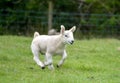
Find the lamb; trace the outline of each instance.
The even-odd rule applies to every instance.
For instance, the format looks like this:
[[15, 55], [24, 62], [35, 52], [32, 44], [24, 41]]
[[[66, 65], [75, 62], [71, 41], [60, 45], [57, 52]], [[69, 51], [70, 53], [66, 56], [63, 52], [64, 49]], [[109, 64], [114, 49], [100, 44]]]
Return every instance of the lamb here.
[[[34, 60], [37, 64], [38, 65], [43, 69], [46, 67], [44, 66], [48, 66], [49, 69], [52, 70], [54, 69], [52, 58], [52, 56], [57, 54], [58, 55], [62, 55], [62, 58], [57, 65], [57, 67], [60, 67], [64, 62], [67, 57], [67, 54], [65, 48], [67, 43], [68, 44], [73, 44], [74, 42], [73, 32], [76, 30], [76, 26], [73, 26], [70, 30], [66, 30], [65, 32], [65, 28], [62, 24], [61, 27], [60, 34], [58, 35], [51, 35], [53, 36], [45, 35], [41, 35], [37, 32], [34, 33], [34, 37], [32, 42], [31, 45], [31, 49], [34, 56], [33, 58]], [[45, 54], [45, 60], [43, 63], [39, 58], [39, 53], [44, 54]]]
[[51, 29], [48, 31], [48, 35], [58, 35], [59, 34], [55, 29]]

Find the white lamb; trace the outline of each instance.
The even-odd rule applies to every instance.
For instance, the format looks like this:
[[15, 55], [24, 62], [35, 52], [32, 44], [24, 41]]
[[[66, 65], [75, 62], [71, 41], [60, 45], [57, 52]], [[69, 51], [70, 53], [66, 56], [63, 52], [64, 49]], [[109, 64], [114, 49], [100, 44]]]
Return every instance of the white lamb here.
[[[59, 54], [57, 55], [62, 55], [62, 58], [58, 64], [57, 67], [60, 67], [63, 63], [67, 56], [66, 50], [65, 49], [65, 45], [68, 44], [73, 44], [74, 40], [73, 33], [76, 29], [76, 26], [73, 26], [70, 30], [66, 30], [65, 32], [65, 28], [62, 24], [61, 26], [61, 30], [59, 35], [54, 35], [50, 36], [46, 35], [39, 35], [39, 33], [37, 32], [34, 33], [34, 37], [32, 42], [31, 45], [31, 49], [34, 56], [34, 58], [33, 58], [38, 65], [43, 69], [46, 67], [44, 66], [48, 66], [48, 68], [52, 70], [53, 68], [54, 70], [54, 67], [52, 63], [52, 55]], [[45, 60], [44, 62], [40, 61], [39, 57], [39, 53], [44, 54], [45, 54]]]

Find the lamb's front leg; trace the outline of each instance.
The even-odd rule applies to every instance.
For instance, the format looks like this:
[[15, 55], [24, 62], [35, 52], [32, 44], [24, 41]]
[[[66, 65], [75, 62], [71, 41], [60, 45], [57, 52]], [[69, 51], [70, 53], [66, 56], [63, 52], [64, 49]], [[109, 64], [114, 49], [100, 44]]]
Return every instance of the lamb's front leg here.
[[67, 54], [65, 50], [64, 51], [62, 57], [62, 58], [58, 64], [57, 67], [60, 67], [64, 62], [67, 57]]
[[53, 70], [54, 68], [54, 67], [52, 63], [52, 54], [48, 53], [46, 53], [45, 58], [46, 59], [44, 63], [46, 65], [47, 65], [50, 70]]

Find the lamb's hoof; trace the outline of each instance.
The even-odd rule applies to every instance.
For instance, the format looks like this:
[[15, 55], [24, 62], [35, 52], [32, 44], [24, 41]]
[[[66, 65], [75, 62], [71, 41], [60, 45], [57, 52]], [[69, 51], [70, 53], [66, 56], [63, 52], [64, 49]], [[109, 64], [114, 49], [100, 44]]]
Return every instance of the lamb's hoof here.
[[57, 65], [57, 69], [58, 68], [61, 66]]
[[43, 69], [45, 69], [45, 66], [42, 66], [44, 67], [40, 67]]

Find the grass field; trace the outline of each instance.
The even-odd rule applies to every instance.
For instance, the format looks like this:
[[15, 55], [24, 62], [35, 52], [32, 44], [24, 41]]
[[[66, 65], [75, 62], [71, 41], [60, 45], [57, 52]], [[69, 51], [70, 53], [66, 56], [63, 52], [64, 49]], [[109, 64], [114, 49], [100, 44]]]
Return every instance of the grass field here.
[[[33, 56], [30, 49], [30, 45], [32, 40], [32, 38], [28, 37], [6, 36], [0, 36], [0, 83], [120, 83], [120, 51], [117, 50], [118, 47], [120, 47], [120, 41], [116, 39], [95, 39], [85, 40], [87, 39], [81, 40], [76, 40], [74, 44], [72, 45], [68, 45], [67, 48], [68, 57], [65, 62], [61, 68], [56, 68], [56, 65], [59, 60], [62, 57], [58, 56], [54, 56], [53, 59], [55, 67], [55, 70], [53, 71], [48, 70], [47, 66], [45, 70], [42, 70], [33, 60]], [[41, 58], [43, 61], [44, 56], [40, 56], [43, 58]]]

